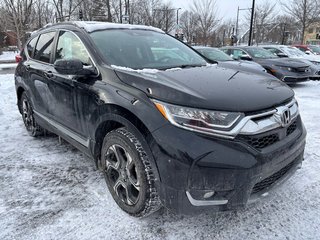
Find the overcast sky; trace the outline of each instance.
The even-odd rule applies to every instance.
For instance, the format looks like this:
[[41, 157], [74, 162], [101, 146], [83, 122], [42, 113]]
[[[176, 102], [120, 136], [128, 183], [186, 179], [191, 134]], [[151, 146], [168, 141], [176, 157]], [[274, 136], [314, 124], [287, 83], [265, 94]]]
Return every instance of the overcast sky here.
[[[218, 9], [219, 18], [224, 18], [221, 20], [226, 20], [230, 18], [236, 19], [237, 10], [238, 6], [241, 8], [251, 8], [252, 4], [252, 0], [216, 0]], [[192, 0], [171, 0], [171, 3], [172, 1], [174, 7], [180, 7], [184, 10], [188, 10], [189, 9], [189, 5], [194, 1]], [[256, 0], [256, 4], [262, 3], [267, 0], [257, 0]], [[279, 0], [268, 0], [270, 2], [278, 3], [281, 1]], [[245, 13], [241, 12], [240, 15], [240, 19], [242, 19]], [[280, 4], [276, 4], [278, 5], [278, 9], [280, 9]]]

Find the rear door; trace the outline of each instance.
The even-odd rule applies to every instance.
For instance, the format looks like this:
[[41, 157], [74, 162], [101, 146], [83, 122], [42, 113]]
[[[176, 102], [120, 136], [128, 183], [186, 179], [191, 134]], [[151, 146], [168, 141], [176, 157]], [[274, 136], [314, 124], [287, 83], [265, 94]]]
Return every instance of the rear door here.
[[56, 32], [52, 31], [50, 32], [44, 33], [37, 37], [31, 40], [26, 46], [27, 50], [28, 58], [24, 63], [27, 74], [27, 79], [28, 93], [33, 105], [34, 111], [43, 115], [48, 115], [50, 104], [52, 100], [52, 96], [49, 87], [48, 82], [47, 71], [52, 67], [51, 65], [53, 46], [55, 36]]

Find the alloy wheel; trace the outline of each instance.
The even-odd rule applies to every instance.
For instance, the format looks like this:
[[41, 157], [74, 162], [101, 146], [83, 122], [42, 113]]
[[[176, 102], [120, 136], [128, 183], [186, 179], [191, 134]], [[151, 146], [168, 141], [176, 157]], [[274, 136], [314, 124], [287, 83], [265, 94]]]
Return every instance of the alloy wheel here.
[[108, 149], [105, 156], [106, 162], [105, 173], [109, 182], [112, 186], [114, 191], [119, 198], [126, 204], [130, 206], [134, 205], [138, 202], [140, 193], [140, 183], [138, 178], [137, 169], [132, 157], [122, 146], [116, 144], [112, 144]]
[[22, 114], [24, 123], [28, 131], [32, 131], [33, 125], [33, 119], [32, 110], [28, 101], [26, 98], [24, 98], [22, 104]]

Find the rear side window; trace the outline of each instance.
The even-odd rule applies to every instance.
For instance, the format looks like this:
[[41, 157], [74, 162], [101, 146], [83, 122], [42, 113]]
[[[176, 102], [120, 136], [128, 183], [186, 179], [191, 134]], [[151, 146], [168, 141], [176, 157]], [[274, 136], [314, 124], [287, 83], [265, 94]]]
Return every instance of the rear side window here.
[[41, 34], [39, 38], [38, 42], [35, 49], [34, 55], [34, 59], [47, 63], [50, 63], [50, 59], [52, 54], [52, 48], [54, 40], [55, 32], [48, 32], [50, 33]]
[[283, 52], [281, 52], [281, 51], [275, 48], [264, 48], [269, 51], [270, 51], [270, 52], [275, 54], [276, 55]]
[[27, 50], [29, 57], [33, 58], [33, 53], [35, 46], [37, 42], [38, 37], [33, 38], [32, 41], [31, 39], [27, 45]]
[[245, 55], [247, 54], [243, 51], [239, 49], [233, 49], [232, 52], [232, 57], [237, 60], [239, 59], [244, 55]]

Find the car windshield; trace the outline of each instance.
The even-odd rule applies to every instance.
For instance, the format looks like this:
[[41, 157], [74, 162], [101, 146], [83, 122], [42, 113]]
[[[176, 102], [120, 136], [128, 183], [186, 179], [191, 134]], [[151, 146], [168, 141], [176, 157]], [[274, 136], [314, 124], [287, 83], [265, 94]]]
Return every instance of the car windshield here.
[[198, 51], [202, 54], [209, 59], [213, 61], [233, 61], [234, 59], [230, 57], [230, 56], [223, 52], [217, 49], [211, 48], [207, 48], [205, 49], [195, 49]]
[[320, 47], [316, 46], [308, 46], [312, 51], [319, 54], [320, 52]]
[[304, 57], [306, 54], [296, 48], [292, 47], [281, 47], [281, 51], [282, 49], [288, 56], [293, 57]]
[[168, 69], [178, 67], [190, 67], [203, 66], [207, 64], [206, 60], [194, 51], [179, 41], [165, 34], [157, 32], [144, 30], [130, 30], [108, 29], [110, 30], [95, 31], [90, 34], [94, 42], [107, 62], [112, 65], [134, 69]]
[[274, 55], [274, 54], [269, 51], [262, 48], [247, 48], [246, 51], [254, 58], [261, 59], [265, 59], [278, 58], [278, 57]]

